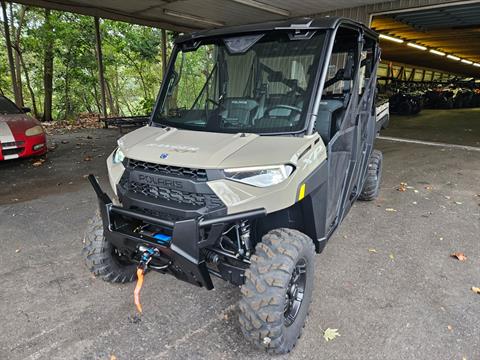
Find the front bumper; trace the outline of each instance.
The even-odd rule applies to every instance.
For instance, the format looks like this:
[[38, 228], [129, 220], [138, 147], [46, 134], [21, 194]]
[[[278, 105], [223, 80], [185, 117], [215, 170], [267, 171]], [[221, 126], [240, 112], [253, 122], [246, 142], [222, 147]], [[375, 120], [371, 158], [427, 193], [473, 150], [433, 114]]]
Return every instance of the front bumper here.
[[[89, 179], [97, 195], [106, 239], [121, 251], [126, 251], [131, 254], [137, 253], [140, 246], [144, 246], [158, 249], [162, 257], [169, 265], [165, 271], [170, 273], [181, 280], [210, 289], [214, 288], [202, 249], [213, 246], [220, 238], [224, 230], [228, 225], [237, 221], [264, 216], [266, 212], [262, 209], [209, 219], [197, 218], [182, 220], [176, 222], [158, 218], [136, 211], [113, 205], [112, 200], [102, 189], [93, 175], [89, 175]], [[136, 232], [139, 224], [149, 224], [165, 229], [171, 233], [171, 240], [168, 245], [160, 244], [152, 237]]]
[[0, 143], [0, 160], [8, 160], [33, 156], [37, 156], [45, 154], [47, 151], [47, 141], [45, 133], [39, 135], [28, 137], [24, 135], [15, 135], [15, 141], [10, 142], [6, 143]]

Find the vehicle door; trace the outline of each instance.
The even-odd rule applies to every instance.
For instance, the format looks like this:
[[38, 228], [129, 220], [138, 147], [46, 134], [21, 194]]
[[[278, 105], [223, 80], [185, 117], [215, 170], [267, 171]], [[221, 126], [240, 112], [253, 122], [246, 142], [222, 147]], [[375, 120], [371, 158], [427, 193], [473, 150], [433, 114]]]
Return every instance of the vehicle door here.
[[337, 32], [328, 71], [334, 80], [329, 82], [328, 75], [322, 99], [327, 102], [337, 100], [343, 103], [342, 107], [333, 113], [332, 136], [327, 146], [329, 177], [328, 181], [327, 220], [327, 233], [333, 230], [346, 214], [353, 201], [361, 190], [363, 179], [367, 166], [375, 134], [374, 130], [375, 124], [373, 98], [375, 93], [376, 79], [374, 66], [376, 55], [376, 42], [371, 39], [367, 40], [360, 29], [350, 28], [339, 28]]

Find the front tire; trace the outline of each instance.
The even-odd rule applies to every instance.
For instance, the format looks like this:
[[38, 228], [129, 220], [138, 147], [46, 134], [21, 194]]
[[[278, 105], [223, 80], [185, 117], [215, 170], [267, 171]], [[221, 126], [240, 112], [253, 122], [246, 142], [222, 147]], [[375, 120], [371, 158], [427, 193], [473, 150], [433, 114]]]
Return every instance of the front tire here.
[[98, 212], [89, 222], [84, 237], [84, 244], [83, 253], [87, 267], [94, 275], [99, 277], [108, 282], [117, 283], [123, 283], [135, 281], [136, 276], [136, 265], [130, 262], [122, 256], [114, 246], [104, 237], [102, 220]]
[[314, 260], [315, 250], [312, 239], [297, 230], [283, 229], [270, 230], [256, 246], [256, 253], [251, 258], [250, 268], [245, 272], [245, 284], [241, 287], [242, 297], [239, 304], [240, 310], [239, 320], [243, 334], [258, 347], [272, 353], [282, 354], [290, 352], [295, 346], [304, 326], [312, 296], [314, 273]]

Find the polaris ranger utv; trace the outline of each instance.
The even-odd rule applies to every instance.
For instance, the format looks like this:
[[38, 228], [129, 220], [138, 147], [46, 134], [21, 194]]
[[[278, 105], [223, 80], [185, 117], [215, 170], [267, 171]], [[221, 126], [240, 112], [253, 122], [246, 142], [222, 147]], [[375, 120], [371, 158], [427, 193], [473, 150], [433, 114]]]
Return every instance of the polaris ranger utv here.
[[261, 348], [274, 353], [287, 353], [294, 347], [304, 325], [312, 295], [314, 280], [314, 253], [319, 254], [356, 199], [371, 200], [377, 196], [381, 176], [382, 154], [373, 150], [377, 124], [375, 104], [376, 70], [379, 60], [378, 36], [365, 26], [344, 18], [323, 17], [297, 19], [211, 30], [178, 37], [149, 125], [123, 136], [107, 161], [110, 184], [116, 196], [112, 199], [102, 190], [92, 174], [89, 178], [98, 197], [100, 212], [91, 222], [85, 238], [85, 254], [88, 267], [96, 275], [110, 282], [134, 281], [138, 268], [171, 274], [179, 279], [207, 289], [213, 289], [212, 276], [223, 279], [241, 288], [239, 321], [245, 336]]

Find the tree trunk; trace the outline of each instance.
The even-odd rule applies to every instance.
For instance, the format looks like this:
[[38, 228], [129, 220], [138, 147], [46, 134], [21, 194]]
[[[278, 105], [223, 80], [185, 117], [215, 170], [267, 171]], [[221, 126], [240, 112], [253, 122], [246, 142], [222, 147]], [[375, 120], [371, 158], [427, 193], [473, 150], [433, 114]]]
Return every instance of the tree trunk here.
[[31, 85], [29, 74], [26, 66], [25, 65], [24, 59], [22, 53], [19, 53], [21, 65], [24, 71], [27, 87], [29, 91], [31, 98], [34, 116], [38, 119], [39, 117], [38, 111], [37, 104], [34, 91]]
[[12, 46], [11, 41], [9, 24], [7, 14], [5, 1], [1, 1], [4, 25], [5, 39], [8, 60], [9, 62], [10, 72], [14, 96], [17, 106], [21, 106], [20, 100], [19, 93], [17, 86], [15, 71], [15, 67], [14, 63]]
[[[102, 107], [100, 103], [99, 96], [97, 88], [96, 80], [93, 84], [92, 89], [93, 87], [93, 92], [96, 105], [98, 110], [98, 114], [101, 114], [102, 112]], [[89, 71], [92, 78], [95, 79], [96, 77], [91, 68], [89, 68]]]
[[128, 61], [130, 62], [137, 72], [138, 73], [144, 94], [144, 97], [146, 98], [150, 97], [148, 95], [148, 91], [141, 69], [135, 61], [128, 53], [129, 52], [124, 52], [123, 54]]
[[65, 107], [65, 119], [69, 119], [69, 118], [71, 114], [71, 109], [69, 87], [70, 86], [69, 71], [70, 71], [69, 64], [67, 64], [65, 70], [65, 78], [64, 76], [65, 86], [64, 92], [65, 98], [64, 97]]
[[19, 100], [22, 108], [24, 105], [23, 88], [22, 75], [21, 77], [22, 70], [22, 66], [20, 56], [21, 51], [20, 47], [21, 31], [23, 26], [25, 15], [26, 9], [25, 5], [20, 7], [20, 11], [18, 17], [18, 29], [15, 28], [13, 12], [13, 6], [11, 3], [10, 8], [10, 15], [11, 27], [12, 35], [14, 39], [13, 47], [15, 51], [14, 54], [14, 60], [16, 72], [15, 71], [17, 87], [19, 94]]
[[116, 108], [115, 109], [115, 104], [113, 98], [111, 90], [111, 88], [108, 81], [106, 80], [105, 79], [106, 89], [106, 93], [109, 105], [111, 115], [118, 115], [118, 112]]
[[50, 20], [50, 10], [46, 9], [45, 13], [44, 34], [45, 32], [44, 39], [46, 40], [44, 44], [45, 48], [44, 53], [44, 77], [43, 81], [44, 85], [44, 112], [42, 120], [45, 121], [52, 121], [52, 108], [53, 86], [53, 62], [54, 58], [53, 49], [53, 40], [51, 35], [52, 31], [52, 26]]
[[86, 109], [89, 114], [92, 114], [93, 112], [93, 110], [89, 101], [86, 94], [83, 94], [82, 98], [84, 102], [85, 106]]
[[106, 95], [105, 84], [103, 59], [101, 39], [100, 22], [99, 18], [95, 16], [94, 21], [96, 40], [96, 48], [97, 60], [99, 72], [99, 76], [100, 88], [102, 99], [102, 104], [103, 116], [107, 118]]
[[162, 60], [162, 77], [165, 78], [167, 69], [167, 37], [166, 30], [164, 29], [161, 30], [162, 38], [162, 52], [161, 56]]

